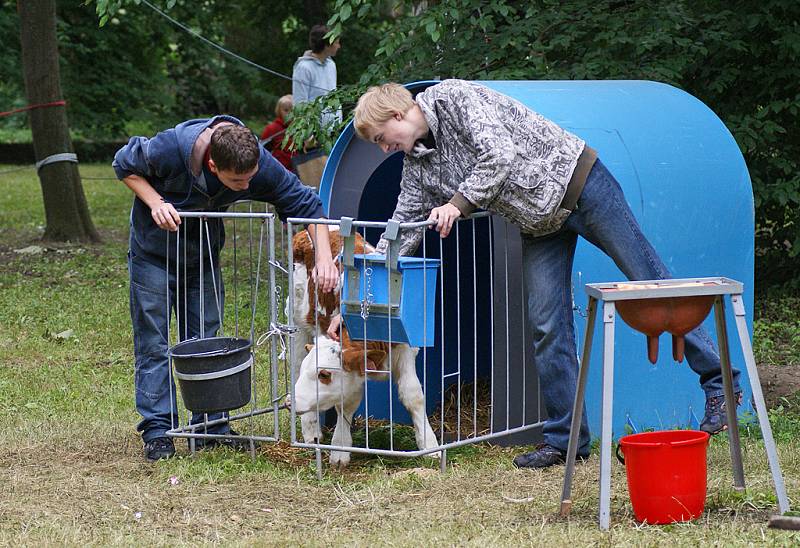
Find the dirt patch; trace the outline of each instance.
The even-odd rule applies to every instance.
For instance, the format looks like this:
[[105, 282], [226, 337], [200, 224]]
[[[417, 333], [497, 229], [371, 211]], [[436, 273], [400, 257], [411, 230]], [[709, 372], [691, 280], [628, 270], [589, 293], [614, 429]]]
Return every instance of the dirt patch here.
[[259, 445], [258, 452], [259, 455], [277, 462], [281, 462], [293, 467], [301, 468], [309, 463], [309, 450], [293, 447], [286, 440], [273, 443], [264, 443]]
[[758, 364], [758, 370], [762, 388], [767, 407], [770, 409], [782, 404], [782, 398], [790, 397], [800, 392], [800, 366], [794, 365], [784, 365]]

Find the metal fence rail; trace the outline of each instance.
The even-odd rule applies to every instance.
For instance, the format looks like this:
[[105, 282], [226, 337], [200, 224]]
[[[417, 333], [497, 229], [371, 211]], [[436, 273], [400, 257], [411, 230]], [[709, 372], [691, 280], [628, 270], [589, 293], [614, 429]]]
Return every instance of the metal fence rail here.
[[[236, 423], [238, 439], [249, 441], [253, 457], [256, 442], [275, 442], [288, 436], [292, 446], [316, 450], [318, 475], [322, 474], [322, 452], [328, 452], [333, 466], [346, 466], [352, 453], [400, 457], [433, 456], [444, 470], [449, 449], [521, 434], [543, 425], [544, 414], [538, 398], [538, 379], [525, 343], [524, 289], [508, 273], [520, 267], [503, 242], [507, 225], [481, 213], [457, 222], [450, 236], [442, 240], [427, 222], [407, 223], [290, 218], [283, 229], [274, 214], [244, 202], [228, 212], [181, 212], [182, 224], [167, 240], [168, 276], [174, 278], [164, 303], [175, 316], [167, 338], [170, 347], [192, 337], [241, 337], [253, 342], [253, 359], [250, 402], [221, 416], [204, 413], [193, 417], [178, 398], [170, 437], [186, 438], [193, 452], [198, 441], [232, 436], [212, 433], [219, 425]], [[330, 227], [335, 257], [344, 274], [332, 298], [307, 288], [314, 279], [304, 264], [294, 264], [295, 237], [311, 224]], [[326, 335], [327, 321], [344, 310], [347, 324], [361, 325], [344, 346]], [[401, 240], [413, 230], [422, 233], [416, 260], [400, 257]], [[421, 281], [411, 294], [401, 293], [409, 275], [404, 266], [418, 268]], [[386, 254], [376, 257], [372, 248], [383, 234], [388, 242]], [[409, 303], [426, 312], [410, 323], [405, 316]], [[407, 343], [409, 326], [423, 334], [415, 346]], [[298, 386], [313, 404], [299, 411]], [[192, 296], [199, 300], [196, 318], [187, 314]], [[300, 372], [310, 372], [312, 389], [303, 388]], [[386, 344], [370, 342], [377, 325]], [[360, 356], [356, 362], [344, 360], [352, 351]], [[378, 302], [377, 291], [385, 291], [386, 302]], [[174, 364], [170, 358], [170, 383], [174, 383]], [[321, 391], [327, 391], [328, 400], [321, 403]], [[296, 241], [307, 244], [312, 240], [306, 236]], [[323, 426], [334, 426], [333, 431], [329, 436]]]
[[[346, 465], [351, 452], [385, 456], [438, 456], [444, 470], [447, 450], [473, 443], [491, 440], [527, 431], [543, 424], [543, 412], [538, 402], [528, 402], [528, 391], [523, 388], [521, 401], [512, 401], [512, 372], [521, 373], [523, 386], [537, 380], [524, 348], [524, 306], [509, 306], [511, 295], [524, 295], [523, 288], [509, 288], [508, 249], [497, 255], [488, 234], [494, 229], [488, 214], [479, 214], [457, 223], [448, 239], [423, 236], [420, 245], [422, 259], [436, 258], [441, 261], [436, 292], [422, 284], [423, 308], [434, 298], [437, 312], [434, 317], [423, 316], [422, 322], [436, 321], [434, 341], [426, 340], [420, 349], [414, 371], [421, 369], [418, 379], [426, 399], [426, 413], [433, 406], [438, 421], [434, 445], [428, 442], [420, 424], [415, 424], [416, 450], [405, 439], [407, 430], [398, 424], [396, 404], [390, 393], [397, 379], [396, 369], [391, 367], [396, 354], [404, 351], [400, 344], [391, 344], [388, 349], [388, 371], [363, 369], [363, 401], [356, 415], [361, 415], [363, 439], [355, 444], [350, 437], [337, 434], [341, 428], [349, 430], [355, 422], [351, 403], [353, 388], [342, 381], [336, 403], [337, 425], [330, 442], [323, 442], [320, 431], [303, 424], [303, 437], [299, 436], [296, 428], [297, 408], [291, 408], [290, 432], [292, 445], [317, 450], [318, 471], [321, 475], [321, 451], [331, 451], [331, 464]], [[321, 380], [314, 388], [315, 404], [312, 410], [302, 409], [301, 422], [312, 422], [329, 406], [319, 404], [324, 379], [351, 378], [359, 374], [346, 370], [342, 346], [334, 364], [325, 353], [330, 346], [320, 322], [318, 296], [315, 292], [313, 301], [306, 304], [314, 313], [314, 321], [305, 326], [296, 326], [294, 315], [289, 315], [289, 326], [295, 333], [304, 330], [311, 332], [311, 350], [307, 354], [302, 345], [293, 344], [290, 351], [292, 401], [296, 401], [299, 375], [311, 367]], [[375, 242], [380, 231], [389, 241], [385, 260], [387, 265], [396, 263], [404, 231], [425, 231], [429, 223], [368, 222], [343, 219], [338, 221], [290, 218], [288, 222], [287, 253], [293, 255], [293, 236], [304, 227], [321, 222], [339, 228], [342, 235]], [[389, 340], [396, 343], [392, 330], [399, 309], [391, 295], [389, 305], [381, 309], [388, 325]], [[370, 309], [370, 290], [361, 287], [361, 316]], [[350, 334], [351, 345], [361, 345], [366, 355], [369, 343]], [[345, 295], [340, 286], [337, 303], [347, 305], [353, 295]], [[297, 292], [289, 291], [288, 308], [295, 309]], [[290, 269], [288, 286], [295, 287], [296, 282], [297, 269]], [[386, 286], [392, 288], [393, 271], [386, 268]], [[341, 261], [351, 261], [346, 243]], [[360, 276], [367, 277], [366, 259], [362, 264]]]
[[[276, 215], [267, 210], [257, 211], [258, 205], [245, 202], [233, 206], [230, 212], [179, 212], [182, 222], [176, 233], [169, 235], [167, 242], [167, 277], [174, 276], [174, 287], [167, 291], [165, 306], [175, 314], [174, 328], [169, 329], [168, 343], [171, 347], [176, 343], [190, 339], [191, 318], [185, 318], [190, 292], [199, 297], [199, 314], [194, 331], [199, 331], [200, 338], [229, 336], [249, 339], [252, 343], [253, 359], [250, 402], [232, 414], [225, 413], [215, 418], [205, 412], [199, 417], [176, 403], [177, 414], [172, 417], [173, 428], [166, 433], [170, 436], [187, 439], [193, 453], [198, 439], [238, 438], [249, 441], [252, 455], [257, 441], [273, 442], [281, 439], [280, 410], [289, 388], [286, 374], [281, 380], [280, 370], [286, 363], [285, 351], [288, 332], [277, 305], [283, 299], [287, 270], [276, 255], [276, 250], [283, 249], [283, 234], [275, 229]], [[213, 427], [241, 420], [240, 435], [210, 433]], [[229, 241], [224, 248], [212, 239], [211, 232]], [[174, 385], [174, 364], [170, 355], [170, 383]], [[189, 247], [196, 253], [196, 262], [187, 259]], [[216, 322], [208, 320], [208, 306], [217, 316]]]

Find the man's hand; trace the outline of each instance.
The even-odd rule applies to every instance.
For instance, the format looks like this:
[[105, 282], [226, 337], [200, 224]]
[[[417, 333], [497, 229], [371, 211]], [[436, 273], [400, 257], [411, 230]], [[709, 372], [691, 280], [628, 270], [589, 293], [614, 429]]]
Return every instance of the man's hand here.
[[145, 178], [139, 175], [131, 174], [123, 179], [124, 184], [133, 191], [135, 195], [151, 209], [151, 216], [155, 224], [162, 229], [172, 231], [177, 231], [178, 227], [181, 223], [181, 219], [177, 211], [172, 204], [166, 202], [163, 198], [151, 185]]
[[340, 342], [339, 331], [341, 324], [342, 318], [339, 313], [331, 318], [331, 322], [327, 330], [327, 336], [331, 339], [338, 342]]
[[181, 219], [177, 211], [171, 203], [165, 202], [162, 201], [155, 206], [151, 208], [151, 216], [158, 227], [165, 230], [173, 231], [177, 231], [178, 227], [181, 223]]
[[312, 272], [312, 278], [317, 286], [324, 292], [330, 292], [334, 290], [338, 283], [339, 275], [339, 271], [331, 255], [329, 232], [328, 226], [322, 224], [318, 225], [309, 225], [308, 232], [314, 245], [315, 253], [315, 266]]
[[339, 271], [333, 259], [329, 256], [327, 257], [317, 257], [316, 263], [312, 272], [312, 276], [316, 286], [324, 292], [330, 292], [335, 289], [338, 283], [339, 275]]
[[444, 238], [448, 236], [454, 224], [461, 215], [461, 212], [454, 204], [448, 203], [432, 209], [428, 221], [436, 221], [436, 225], [432, 227], [440, 233], [440, 237]]

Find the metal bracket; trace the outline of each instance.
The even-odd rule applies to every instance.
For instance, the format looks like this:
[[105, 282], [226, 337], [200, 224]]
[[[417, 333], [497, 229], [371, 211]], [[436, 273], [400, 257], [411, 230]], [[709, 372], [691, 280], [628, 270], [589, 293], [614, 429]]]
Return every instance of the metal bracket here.
[[340, 220], [340, 234], [343, 239], [343, 247], [342, 251], [343, 257], [343, 263], [345, 266], [354, 267], [355, 234], [353, 232], [353, 218], [347, 217], [342, 217]]
[[354, 219], [350, 217], [341, 217], [340, 220], [339, 231], [341, 236], [344, 237], [350, 236], [352, 234], [353, 222]]
[[398, 238], [400, 229], [400, 223], [395, 220], [389, 220], [383, 237], [388, 241], [388, 245], [386, 257], [386, 267], [391, 271], [396, 271], [398, 267], [398, 262], [400, 242]]
[[396, 240], [399, 234], [400, 224], [399, 222], [391, 218], [387, 223], [386, 229], [384, 233], [384, 239], [391, 241]]

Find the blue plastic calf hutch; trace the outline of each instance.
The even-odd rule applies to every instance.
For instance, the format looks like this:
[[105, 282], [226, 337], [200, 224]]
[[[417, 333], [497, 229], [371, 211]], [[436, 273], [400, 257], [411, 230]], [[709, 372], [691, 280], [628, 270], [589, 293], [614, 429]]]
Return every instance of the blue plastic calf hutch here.
[[[721, 120], [701, 101], [676, 87], [649, 81], [485, 81], [480, 83], [510, 96], [587, 141], [618, 180], [643, 231], [676, 278], [724, 276], [744, 282], [747, 321], [752, 332], [754, 253], [754, 209], [750, 177], [739, 147]], [[494, 301], [495, 318], [516, 318], [507, 325], [495, 325], [493, 345], [462, 336], [460, 346], [462, 362], [477, 348], [478, 376], [488, 374], [480, 369], [490, 351], [503, 363], [508, 355], [516, 367], [494, 371], [493, 386], [503, 388], [492, 395], [495, 408], [509, 411], [492, 415], [494, 431], [529, 420], [528, 413], [536, 412], [538, 378], [530, 347], [530, 332], [525, 326], [525, 296], [521, 289], [521, 238], [518, 230], [496, 215], [477, 232], [478, 265], [491, 270], [494, 285], [508, 282], [509, 298]], [[613, 427], [615, 437], [630, 429], [694, 426], [703, 415], [704, 399], [698, 376], [685, 364], [675, 364], [669, 352], [661, 352], [655, 367], [648, 362], [644, 337], [618, 322], [616, 337], [616, 382]], [[376, 145], [357, 139], [351, 123], [344, 129], [331, 152], [320, 184], [320, 193], [328, 218], [352, 217], [362, 221], [386, 221], [395, 209], [402, 169], [403, 152], [384, 154]], [[583, 239], [578, 241], [572, 273], [574, 312], [578, 349], [586, 330], [586, 284], [626, 279], [610, 259]], [[444, 339], [444, 363], [454, 362], [452, 308], [472, 306], [471, 295], [457, 293], [450, 266], [457, 243], [450, 237], [443, 241], [444, 264], [438, 282], [444, 287], [442, 302], [437, 297], [436, 316], [445, 318], [444, 337], [437, 333], [436, 346], [427, 349], [429, 367], [438, 367], [437, 354]], [[589, 423], [594, 435], [599, 434], [602, 338], [597, 330], [586, 397]], [[427, 396], [429, 413], [439, 403], [439, 394], [429, 370]], [[371, 415], [378, 416], [378, 401], [383, 398], [389, 408], [385, 388], [369, 394]], [[740, 370], [744, 362], [737, 344], [731, 344], [731, 363]], [[479, 332], [488, 333], [492, 326], [488, 316], [478, 309]], [[740, 412], [749, 409], [749, 384], [743, 372], [741, 379], [745, 396]], [[406, 86], [415, 94], [436, 82], [419, 82]], [[478, 294], [488, 296], [483, 274], [477, 273]], [[402, 405], [394, 401], [394, 419], [399, 422]], [[713, 317], [704, 323], [715, 339]], [[523, 392], [529, 404], [525, 409], [517, 405]], [[488, 257], [489, 241], [494, 251], [494, 262]], [[379, 234], [366, 234], [373, 245]], [[737, 331], [730, 319], [729, 333]], [[496, 258], [507, 256], [506, 265]], [[417, 359], [420, 376], [422, 355]]]
[[351, 338], [393, 342], [403, 342], [415, 347], [429, 347], [434, 345], [436, 284], [440, 260], [411, 257], [398, 257], [396, 268], [392, 268], [385, 255], [354, 255], [354, 266], [345, 265], [342, 308], [342, 316]]

